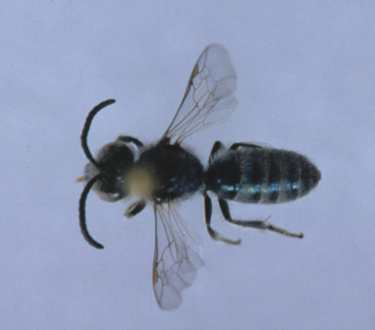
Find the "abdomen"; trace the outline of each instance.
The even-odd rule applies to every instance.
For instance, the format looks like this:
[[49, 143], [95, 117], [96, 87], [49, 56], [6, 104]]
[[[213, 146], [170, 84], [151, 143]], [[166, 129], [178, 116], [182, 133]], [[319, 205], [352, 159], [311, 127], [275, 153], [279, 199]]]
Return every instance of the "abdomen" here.
[[321, 176], [320, 172], [317, 168], [307, 157], [291, 151], [267, 148], [242, 148], [235, 150], [230, 150], [217, 158], [210, 165], [205, 174], [205, 180], [206, 188], [216, 193], [221, 198], [238, 201], [246, 203], [280, 203], [294, 200], [305, 195], [316, 186], [319, 181]]
[[306, 157], [297, 153], [291, 151], [263, 148], [256, 148], [252, 149], [237, 151], [240, 166], [241, 178], [238, 187], [237, 193], [234, 200], [251, 203], [280, 203], [294, 200], [305, 195], [316, 186], [319, 181], [321, 176], [320, 172], [314, 164]]

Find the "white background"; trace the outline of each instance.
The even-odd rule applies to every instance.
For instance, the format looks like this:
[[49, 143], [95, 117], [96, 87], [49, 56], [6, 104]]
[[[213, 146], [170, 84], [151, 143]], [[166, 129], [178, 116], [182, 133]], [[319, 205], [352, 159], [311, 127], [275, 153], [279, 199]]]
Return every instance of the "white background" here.
[[[0, 13], [1, 107], [0, 111], [1, 163], [0, 197], [1, 213], [0, 249], [0, 329], [375, 329], [375, 261], [374, 222], [375, 154], [374, 150], [375, 96], [375, 4], [371, 1], [192, 1], [25, 1], [3, 2]], [[218, 210], [214, 212], [214, 227], [227, 236], [244, 239], [241, 246], [229, 246], [212, 241], [205, 232], [202, 197], [198, 195], [180, 205], [180, 213], [203, 238], [205, 263], [192, 287], [184, 291], [182, 307], [172, 312], [161, 311], [154, 300], [151, 278], [154, 238], [153, 212], [150, 206], [133, 220], [125, 220], [122, 215], [128, 204], [103, 202], [94, 194], [89, 195], [87, 212], [90, 232], [106, 247], [102, 252], [93, 248], [82, 238], [78, 224], [78, 201], [83, 185], [75, 182], [87, 161], [81, 149], [79, 137], [88, 110], [104, 99], [115, 98], [118, 102], [97, 116], [88, 141], [93, 152], [121, 134], [133, 135], [148, 143], [156, 141], [168, 126], [182, 98], [191, 69], [203, 48], [212, 41], [223, 44], [229, 51], [238, 75], [238, 107], [226, 123], [198, 134], [184, 141], [205, 163], [215, 139], [220, 139], [228, 146], [233, 142], [256, 141], [306, 154], [318, 165], [322, 173], [321, 183], [310, 195], [293, 203], [272, 206], [230, 205], [238, 218], [264, 218], [272, 214], [272, 224], [305, 234], [303, 241], [271, 233], [236, 229], [223, 221]]]

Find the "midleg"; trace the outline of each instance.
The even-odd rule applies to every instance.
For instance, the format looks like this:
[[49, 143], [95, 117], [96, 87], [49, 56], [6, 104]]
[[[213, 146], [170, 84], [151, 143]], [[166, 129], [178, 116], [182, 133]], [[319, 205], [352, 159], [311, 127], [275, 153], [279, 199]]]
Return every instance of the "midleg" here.
[[202, 194], [204, 195], [205, 207], [205, 217], [206, 227], [208, 232], [212, 239], [216, 240], [217, 242], [218, 240], [231, 244], [240, 244], [241, 240], [239, 239], [235, 241], [225, 238], [211, 227], [212, 206], [212, 202], [206, 191]]

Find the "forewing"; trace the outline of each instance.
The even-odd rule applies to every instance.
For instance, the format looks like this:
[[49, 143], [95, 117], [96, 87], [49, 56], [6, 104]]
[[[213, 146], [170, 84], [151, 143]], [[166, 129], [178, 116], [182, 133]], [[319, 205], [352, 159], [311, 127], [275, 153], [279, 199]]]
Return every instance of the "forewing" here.
[[227, 118], [232, 112], [237, 105], [237, 101], [232, 95], [236, 88], [236, 75], [228, 53], [224, 47], [217, 44], [212, 44], [207, 47], [199, 57], [190, 77], [185, 94], [178, 110], [164, 136], [171, 139], [176, 137], [176, 142], [181, 143], [183, 139], [195, 132]]
[[171, 203], [167, 205], [154, 205], [155, 219], [155, 247], [153, 269], [153, 284], [155, 296], [160, 308], [167, 310], [173, 309], [179, 306], [182, 300], [181, 291], [192, 284], [196, 276], [196, 270], [204, 264], [201, 254], [201, 249], [196, 240], [188, 230], [188, 226], [179, 215]]

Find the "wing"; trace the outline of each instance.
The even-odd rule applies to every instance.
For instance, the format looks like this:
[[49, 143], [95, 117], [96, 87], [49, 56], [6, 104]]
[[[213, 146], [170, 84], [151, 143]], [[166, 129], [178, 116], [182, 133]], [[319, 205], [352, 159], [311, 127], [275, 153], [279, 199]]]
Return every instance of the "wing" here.
[[173, 309], [179, 306], [182, 300], [181, 291], [192, 284], [196, 276], [196, 270], [205, 264], [200, 254], [201, 250], [197, 242], [188, 231], [188, 226], [179, 215], [171, 203], [167, 205], [154, 205], [155, 219], [155, 247], [153, 267], [153, 284], [155, 296], [160, 308], [167, 310]]
[[171, 139], [176, 138], [176, 143], [181, 143], [183, 139], [195, 132], [227, 118], [232, 112], [237, 105], [237, 101], [232, 95], [236, 88], [236, 75], [228, 53], [224, 47], [217, 44], [212, 44], [205, 48], [194, 67], [188, 83], [186, 91], [179, 108], [164, 136]]

